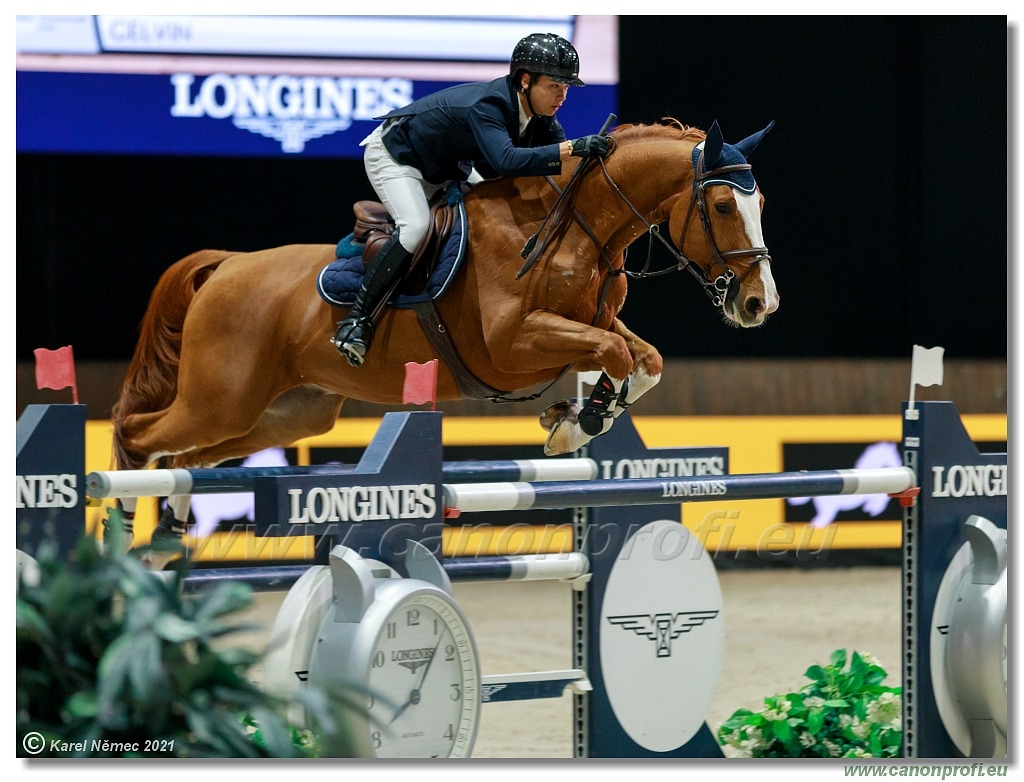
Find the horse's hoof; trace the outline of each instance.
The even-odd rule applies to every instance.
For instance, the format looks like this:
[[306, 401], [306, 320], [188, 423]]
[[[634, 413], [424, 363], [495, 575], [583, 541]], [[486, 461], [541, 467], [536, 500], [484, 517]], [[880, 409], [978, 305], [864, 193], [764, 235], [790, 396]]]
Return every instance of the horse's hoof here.
[[161, 571], [165, 569], [169, 563], [181, 556], [180, 552], [160, 549], [149, 546], [133, 550], [134, 553], [147, 570], [154, 571]]
[[97, 549], [102, 555], [117, 549], [119, 553], [127, 553], [132, 549], [133, 543], [133, 535], [126, 533], [121, 539], [118, 545], [112, 542], [110, 536], [104, 535], [102, 539], [97, 540]]
[[552, 427], [544, 447], [545, 456], [555, 456], [575, 452], [591, 441], [593, 437], [582, 430], [578, 422], [577, 414], [579, 409], [577, 405], [573, 405], [573, 409]]
[[132, 550], [147, 569], [156, 571], [164, 570], [171, 561], [184, 557], [187, 552], [184, 542], [184, 532], [170, 528], [178, 523], [174, 519], [169, 506], [164, 507], [160, 521], [154, 530], [149, 545]]
[[539, 418], [540, 424], [543, 429], [550, 432], [559, 422], [567, 418], [575, 421], [580, 409], [579, 405], [570, 400], [565, 400], [549, 405], [541, 414]]

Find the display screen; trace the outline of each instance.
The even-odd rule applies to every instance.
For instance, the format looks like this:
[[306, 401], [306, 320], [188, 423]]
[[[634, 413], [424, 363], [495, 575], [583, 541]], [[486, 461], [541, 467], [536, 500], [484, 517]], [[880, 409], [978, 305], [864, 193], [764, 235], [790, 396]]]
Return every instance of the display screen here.
[[487, 81], [505, 75], [515, 42], [534, 32], [553, 32], [570, 40], [580, 54], [583, 88], [573, 88], [559, 118], [569, 136], [596, 132], [616, 106], [618, 74], [618, 30], [615, 16], [101, 16], [17, 16], [17, 152], [150, 155], [361, 157], [360, 141], [375, 127], [377, 117], [442, 88], [470, 81]]

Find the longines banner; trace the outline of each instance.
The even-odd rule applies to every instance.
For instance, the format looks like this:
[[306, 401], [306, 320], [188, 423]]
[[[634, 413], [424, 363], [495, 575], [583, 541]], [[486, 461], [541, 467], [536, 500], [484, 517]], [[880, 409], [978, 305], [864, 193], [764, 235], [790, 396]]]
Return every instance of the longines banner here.
[[20, 16], [17, 21], [16, 144], [19, 153], [78, 153], [152, 155], [361, 157], [360, 143], [377, 124], [374, 118], [440, 89], [469, 81], [485, 81], [507, 74], [509, 54], [519, 38], [536, 31], [558, 32], [573, 41], [580, 53], [586, 88], [574, 88], [561, 119], [570, 137], [595, 132], [615, 109], [618, 76], [616, 17], [372, 17], [294, 17]]

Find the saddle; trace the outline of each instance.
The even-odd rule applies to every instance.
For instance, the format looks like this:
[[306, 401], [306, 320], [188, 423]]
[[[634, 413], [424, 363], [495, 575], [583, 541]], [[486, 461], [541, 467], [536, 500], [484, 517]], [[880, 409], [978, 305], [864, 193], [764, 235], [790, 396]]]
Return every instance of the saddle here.
[[[409, 271], [383, 301], [390, 301], [396, 292], [410, 296], [409, 306], [415, 313], [422, 329], [441, 359], [450, 370], [463, 397], [471, 399], [490, 399], [494, 401], [522, 401], [535, 397], [509, 398], [506, 392], [488, 386], [473, 375], [461, 359], [433, 301], [440, 293], [426, 291], [431, 272], [438, 266], [453, 263], [456, 270], [462, 257], [461, 249], [454, 258], [444, 256], [446, 246], [453, 237], [453, 229], [461, 223], [458, 218], [461, 200], [441, 193], [431, 206], [428, 232], [411, 259]], [[383, 204], [373, 201], [358, 201], [353, 206], [355, 224], [351, 239], [351, 245], [362, 245], [361, 262], [365, 268], [397, 228]], [[336, 297], [326, 292], [322, 283], [325, 275], [335, 265], [329, 265], [317, 278], [320, 296], [335, 306], [347, 306]], [[462, 223], [460, 239], [464, 243], [466, 226]], [[384, 310], [383, 306], [374, 316], [378, 319]], [[354, 260], [354, 256], [346, 253], [345, 257]]]
[[[454, 207], [442, 198], [431, 205], [427, 233], [411, 259], [409, 269], [404, 278], [402, 287], [408, 290], [413, 281], [421, 278], [424, 283], [435, 265], [439, 254], [451, 234], [455, 219]], [[355, 223], [353, 231], [353, 240], [364, 245], [362, 256], [364, 268], [368, 266], [390, 236], [394, 234], [397, 226], [383, 204], [374, 201], [362, 200], [353, 204]], [[426, 257], [427, 263], [420, 263]], [[413, 278], [414, 271], [418, 272]]]

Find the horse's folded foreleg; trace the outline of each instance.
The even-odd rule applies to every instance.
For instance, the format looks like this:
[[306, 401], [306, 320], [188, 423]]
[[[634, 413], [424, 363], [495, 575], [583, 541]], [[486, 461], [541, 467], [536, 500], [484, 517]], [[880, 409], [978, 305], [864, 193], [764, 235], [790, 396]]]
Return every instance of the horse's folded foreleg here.
[[632, 358], [632, 369], [624, 379], [616, 379], [604, 371], [590, 396], [582, 406], [570, 402], [553, 404], [541, 415], [541, 423], [550, 433], [544, 448], [547, 455], [563, 454], [579, 449], [595, 437], [608, 431], [614, 420], [660, 381], [663, 367], [662, 357], [653, 347], [627, 329], [617, 318], [611, 332], [622, 338]]
[[624, 339], [633, 359], [633, 368], [627, 379], [627, 384], [613, 411], [613, 415], [617, 417], [647, 392], [660, 382], [663, 370], [663, 359], [656, 349], [630, 331], [617, 317], [613, 325], [613, 331]]

